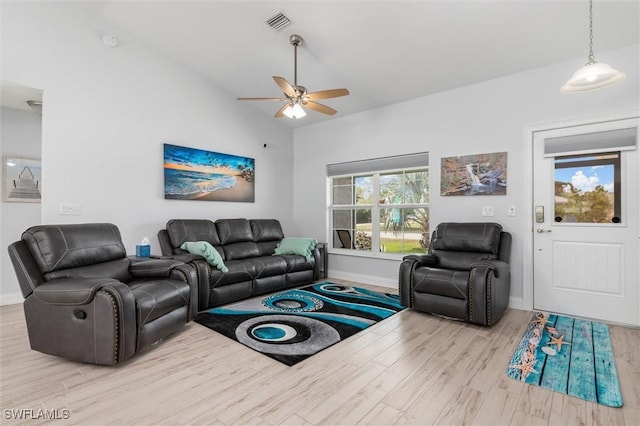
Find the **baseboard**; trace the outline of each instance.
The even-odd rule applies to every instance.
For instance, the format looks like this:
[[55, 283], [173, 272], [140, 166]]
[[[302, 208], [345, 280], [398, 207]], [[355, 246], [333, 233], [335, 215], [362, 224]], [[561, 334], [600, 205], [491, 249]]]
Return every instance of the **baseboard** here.
[[375, 285], [397, 289], [398, 287], [398, 283], [397, 279], [387, 279], [376, 276], [371, 276], [351, 273], [342, 271], [338, 271], [329, 269], [328, 273], [329, 279], [334, 278], [344, 280], [351, 281], [368, 284]]
[[524, 307], [523, 298], [519, 297], [510, 297], [509, 300], [509, 308], [517, 309], [522, 310], [526, 310]]
[[16, 293], [4, 294], [0, 294], [0, 306], [7, 305], [17, 304], [22, 303], [24, 298], [23, 297], [21, 293], [17, 292]]

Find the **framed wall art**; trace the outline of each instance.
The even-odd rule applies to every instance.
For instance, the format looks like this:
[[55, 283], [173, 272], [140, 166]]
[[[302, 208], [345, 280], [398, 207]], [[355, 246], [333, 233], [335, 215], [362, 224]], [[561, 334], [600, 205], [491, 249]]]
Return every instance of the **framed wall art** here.
[[3, 201], [8, 202], [22, 202], [41, 203], [41, 198], [42, 181], [41, 172], [41, 161], [38, 159], [32, 159], [8, 156], [4, 156], [3, 181]]
[[506, 195], [507, 185], [507, 152], [492, 153], [468, 155], [455, 157], [442, 157], [441, 162], [441, 196], [465, 195]]
[[164, 144], [164, 198], [178, 200], [249, 202], [255, 202], [255, 160], [251, 158], [209, 151], [168, 144]]

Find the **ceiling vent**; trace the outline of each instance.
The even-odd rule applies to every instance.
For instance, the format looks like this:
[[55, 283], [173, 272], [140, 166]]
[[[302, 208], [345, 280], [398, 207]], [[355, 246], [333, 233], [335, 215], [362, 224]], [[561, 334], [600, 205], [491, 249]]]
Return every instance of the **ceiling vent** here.
[[267, 20], [266, 23], [272, 28], [276, 31], [280, 30], [291, 24], [291, 20], [282, 12], [279, 12]]

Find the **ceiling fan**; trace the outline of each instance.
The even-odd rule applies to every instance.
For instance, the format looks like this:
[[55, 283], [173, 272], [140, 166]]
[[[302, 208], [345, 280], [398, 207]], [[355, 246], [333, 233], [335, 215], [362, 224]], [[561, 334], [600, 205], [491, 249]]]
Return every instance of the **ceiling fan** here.
[[285, 102], [283, 106], [277, 111], [274, 117], [279, 118], [285, 116], [292, 118], [300, 118], [305, 116], [306, 114], [303, 108], [308, 108], [327, 115], [333, 115], [338, 111], [315, 101], [322, 99], [326, 99], [349, 95], [349, 91], [346, 88], [325, 90], [308, 93], [305, 87], [297, 84], [297, 48], [302, 44], [303, 40], [301, 36], [294, 34], [289, 37], [290, 42], [294, 47], [294, 83], [292, 86], [284, 77], [272, 76], [276, 83], [284, 93], [284, 98], [253, 97], [251, 98], [236, 98], [239, 100], [264, 100]]

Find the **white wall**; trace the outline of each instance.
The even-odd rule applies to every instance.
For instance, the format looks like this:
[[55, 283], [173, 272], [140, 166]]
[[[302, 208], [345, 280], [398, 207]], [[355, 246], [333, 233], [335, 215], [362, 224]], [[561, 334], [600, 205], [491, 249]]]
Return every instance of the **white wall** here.
[[[290, 130], [224, 91], [199, 75], [155, 52], [139, 40], [118, 29], [92, 18], [80, 15], [61, 4], [52, 2], [10, 2], [2, 5], [2, 80], [44, 90], [42, 134], [43, 185], [42, 223], [113, 222], [119, 226], [125, 244], [130, 253], [135, 252], [135, 244], [145, 236], [151, 237], [152, 253], [160, 253], [156, 234], [170, 218], [279, 218], [288, 235], [292, 226], [292, 134]], [[163, 200], [163, 146], [164, 142], [256, 158], [256, 203], [214, 202]], [[78, 203], [82, 207], [80, 216], [59, 216], [59, 203]], [[101, 31], [106, 29], [117, 34], [121, 45], [114, 49], [101, 44]], [[11, 292], [18, 284], [3, 281], [2, 291]]]
[[[326, 164], [416, 152], [429, 151], [431, 176], [430, 209], [432, 227], [443, 221], [496, 221], [513, 234], [512, 265], [512, 303], [517, 305], [523, 297], [523, 241], [525, 218], [531, 212], [523, 211], [523, 185], [530, 184], [529, 177], [522, 175], [523, 151], [528, 146], [523, 139], [524, 126], [591, 116], [639, 108], [638, 45], [610, 52], [598, 52], [598, 59], [626, 72], [628, 78], [619, 85], [589, 93], [563, 96], [558, 89], [585, 60], [579, 59], [489, 81], [298, 129], [294, 130], [294, 219], [298, 233], [304, 230], [312, 236], [326, 241]], [[508, 190], [506, 196], [440, 197], [440, 159], [445, 156], [508, 151]], [[331, 276], [397, 287], [398, 261], [380, 260], [332, 254], [329, 260], [329, 272]], [[481, 212], [484, 205], [492, 205], [496, 215], [492, 218], [481, 217]], [[508, 206], [516, 206], [517, 217], [507, 217]]]
[[[1, 241], [2, 250], [0, 256], [1, 260], [0, 289], [0, 304], [15, 303], [20, 302], [22, 298], [6, 248], [14, 241], [18, 240], [25, 229], [40, 222], [41, 212], [41, 203], [28, 203], [2, 202], [0, 209], [1, 213], [0, 217]], [[36, 159], [41, 158], [41, 117], [35, 113], [23, 110], [1, 107], [0, 112], [0, 155]]]

